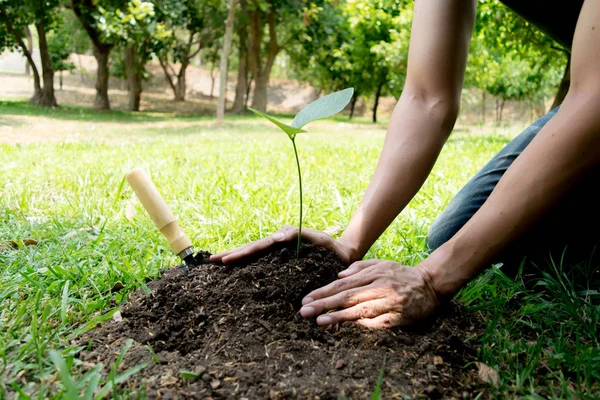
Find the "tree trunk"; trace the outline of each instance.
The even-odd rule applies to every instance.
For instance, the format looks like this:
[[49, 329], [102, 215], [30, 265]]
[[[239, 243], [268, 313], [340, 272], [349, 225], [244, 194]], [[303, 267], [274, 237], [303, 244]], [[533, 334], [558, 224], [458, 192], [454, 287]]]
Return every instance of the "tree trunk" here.
[[252, 108], [262, 112], [266, 112], [268, 97], [267, 93], [270, 75], [276, 57], [279, 51], [279, 49], [270, 46], [265, 65], [255, 76], [255, 84], [252, 102]]
[[506, 99], [502, 98], [500, 105], [499, 113], [498, 126], [500, 126], [502, 122], [503, 114], [504, 107]]
[[277, 42], [275, 26], [275, 16], [272, 3], [269, 11], [266, 16], [266, 21], [268, 26], [269, 36], [268, 50], [264, 64], [261, 63], [260, 49], [261, 49], [263, 26], [263, 17], [264, 13], [258, 8], [250, 13], [249, 24], [250, 28], [249, 43], [249, 64], [253, 74], [255, 82], [254, 91], [252, 102], [252, 107], [265, 113], [267, 105], [267, 91], [270, 75], [275, 59], [281, 48]]
[[[234, 113], [242, 113], [245, 108], [245, 98], [248, 87], [248, 79], [247, 56], [248, 51], [247, 48], [247, 33], [246, 24], [238, 24], [239, 50], [239, 64], [235, 97], [231, 112]], [[242, 11], [246, 9], [245, 1], [241, 0]]]
[[128, 45], [125, 50], [125, 66], [129, 91], [129, 97], [128, 110], [133, 111], [139, 111], [142, 89], [142, 75], [141, 66], [136, 57], [135, 45]]
[[94, 56], [97, 62], [97, 70], [95, 87], [96, 91], [94, 102], [94, 108], [98, 110], [110, 110], [110, 104], [108, 96], [109, 76], [109, 57], [112, 46], [98, 46], [94, 44], [93, 49]]
[[351, 101], [351, 107], [350, 111], [349, 120], [350, 120], [353, 118], [355, 110], [355, 106], [358, 99], [358, 94], [354, 92], [354, 96]]
[[77, 17], [92, 42], [93, 48], [93, 53], [97, 63], [97, 71], [95, 87], [96, 89], [96, 94], [94, 102], [94, 108], [98, 110], [110, 110], [110, 104], [108, 96], [109, 78], [109, 68], [108, 64], [110, 52], [112, 50], [113, 44], [104, 41], [100, 32], [96, 27], [96, 21], [94, 18], [98, 10], [91, 0], [71, 0], [71, 8]]
[[211, 81], [210, 97], [213, 98], [214, 96], [215, 77], [214, 74], [214, 72], [215, 68], [214, 63], [211, 67], [210, 73]]
[[251, 91], [254, 78], [252, 74], [250, 74], [250, 75], [247, 86], [246, 91], [244, 103], [244, 109], [248, 108], [248, 104], [250, 95], [250, 91]]
[[52, 67], [46, 36], [45, 26], [41, 23], [37, 23], [35, 24], [39, 39], [39, 48], [42, 65], [42, 71], [43, 87], [39, 98], [36, 104], [46, 107], [56, 107], [57, 104], [54, 92], [54, 71]]
[[563, 77], [557, 91], [555, 98], [551, 107], [553, 109], [561, 105], [565, 98], [569, 90], [570, 84], [570, 78], [571, 58], [569, 55], [563, 76]]
[[252, 108], [260, 111], [265, 112], [266, 110], [268, 98], [267, 93], [269, 78], [263, 74], [256, 77], [255, 81], [254, 92], [253, 90]]
[[60, 70], [59, 75], [59, 90], [62, 91], [63, 89], [63, 70]]
[[[25, 26], [24, 30], [25, 36], [27, 40], [27, 48], [32, 58], [34, 53], [33, 39], [31, 33], [31, 32], [28, 26]], [[25, 73], [26, 75], [30, 75], [30, 65], [29, 61], [26, 61], [25, 68]]]
[[485, 125], [486, 119], [486, 92], [484, 89], [482, 92], [481, 111], [481, 125]]
[[224, 117], [226, 105], [226, 87], [227, 83], [228, 61], [231, 48], [235, 15], [235, 10], [237, 6], [237, 0], [230, 0], [228, 15], [225, 25], [226, 27], [223, 47], [220, 59], [220, 81], [219, 96], [217, 106], [216, 127], [221, 127]]
[[379, 101], [384, 83], [380, 83], [378, 86], [375, 96], [375, 100], [373, 108], [372, 122], [375, 123], [377, 122], [377, 112]]
[[23, 53], [27, 59], [33, 72], [34, 84], [34, 94], [29, 102], [35, 105], [41, 96], [41, 87], [40, 76], [36, 66], [33, 60], [32, 56], [19, 33], [15, 30], [13, 26], [8, 17], [2, 8], [0, 8], [0, 15], [1, 19], [5, 22], [7, 29], [13, 36], [17, 42]]
[[186, 92], [187, 88], [186, 76], [186, 72], [189, 62], [185, 57], [181, 63], [180, 70], [178, 74], [177, 82], [175, 86], [175, 91], [174, 93], [176, 102], [181, 102], [185, 101]]

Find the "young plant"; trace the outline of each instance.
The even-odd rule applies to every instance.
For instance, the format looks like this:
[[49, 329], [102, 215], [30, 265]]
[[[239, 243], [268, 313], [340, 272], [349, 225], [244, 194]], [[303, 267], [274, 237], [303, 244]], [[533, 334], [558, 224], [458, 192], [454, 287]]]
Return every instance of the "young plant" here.
[[354, 88], [348, 88], [322, 97], [310, 103], [301, 110], [295, 117], [290, 125], [285, 124], [277, 120], [272, 117], [254, 109], [250, 108], [249, 109], [260, 116], [269, 120], [285, 132], [292, 142], [297, 167], [299, 184], [299, 197], [300, 201], [298, 230], [297, 251], [297, 258], [299, 258], [300, 245], [301, 241], [302, 217], [303, 204], [302, 197], [302, 182], [300, 165], [295, 140], [297, 133], [307, 132], [301, 128], [312, 121], [328, 117], [342, 111], [350, 101], [354, 92]]

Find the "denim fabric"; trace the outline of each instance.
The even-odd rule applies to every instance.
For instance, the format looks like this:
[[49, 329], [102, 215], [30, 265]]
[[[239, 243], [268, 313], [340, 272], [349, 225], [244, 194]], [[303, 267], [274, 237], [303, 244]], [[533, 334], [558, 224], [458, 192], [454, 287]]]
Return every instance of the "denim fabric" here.
[[[600, 239], [600, 204], [595, 192], [600, 180], [600, 171], [596, 170], [586, 177], [568, 194], [564, 200], [533, 227], [516, 243], [510, 246], [498, 261], [512, 260], [516, 257], [541, 255], [546, 256], [550, 254], [559, 257], [566, 246], [585, 253], [589, 256]], [[451, 238], [476, 212], [487, 199], [504, 173], [542, 128], [558, 112], [556, 108], [535, 122], [509, 143], [480, 170], [459, 192], [446, 208], [436, 219], [430, 228], [427, 243], [430, 249], [436, 249]]]

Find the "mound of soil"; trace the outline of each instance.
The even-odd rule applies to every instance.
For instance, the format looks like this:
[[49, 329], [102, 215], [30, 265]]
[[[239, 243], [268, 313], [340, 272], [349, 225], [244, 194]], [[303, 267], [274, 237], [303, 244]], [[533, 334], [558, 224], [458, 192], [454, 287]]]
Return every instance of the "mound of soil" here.
[[374, 390], [384, 360], [382, 392], [384, 398], [473, 398], [487, 389], [478, 382], [476, 366], [477, 340], [482, 324], [475, 315], [467, 313], [460, 305], [452, 303], [425, 325], [415, 329], [370, 330], [351, 323], [325, 328], [318, 327], [314, 320], [303, 319], [298, 313], [303, 295], [336, 279], [338, 271], [345, 268], [335, 256], [323, 249], [305, 244], [297, 261], [293, 245], [281, 245], [247, 262], [227, 266], [208, 263], [208, 253], [197, 254], [198, 266], [188, 270], [178, 267], [163, 272], [162, 277], [149, 283], [152, 297], [138, 290], [122, 308], [122, 321], [111, 321], [85, 334], [77, 341], [88, 346], [80, 355], [86, 366], [99, 362], [110, 365], [129, 338], [135, 340], [121, 366], [122, 371], [145, 361], [152, 361], [147, 367], [121, 384], [125, 390], [143, 390], [151, 398], [163, 398], [336, 399], [346, 395], [352, 398], [368, 398]]

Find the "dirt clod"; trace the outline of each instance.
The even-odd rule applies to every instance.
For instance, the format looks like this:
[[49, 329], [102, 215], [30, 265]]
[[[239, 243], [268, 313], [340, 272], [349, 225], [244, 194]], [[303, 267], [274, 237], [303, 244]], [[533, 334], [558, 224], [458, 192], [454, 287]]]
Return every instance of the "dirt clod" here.
[[[149, 365], [123, 383], [129, 390], [144, 389], [150, 398], [226, 398], [337, 399], [340, 395], [354, 398], [369, 398], [375, 386], [384, 358], [386, 358], [382, 388], [383, 398], [401, 395], [410, 398], [462, 398], [466, 392], [471, 399], [482, 393], [487, 397], [487, 386], [481, 383], [476, 365], [477, 334], [482, 328], [481, 322], [458, 304], [451, 303], [424, 325], [412, 329], [370, 330], [351, 323], [325, 328], [318, 327], [314, 320], [303, 319], [298, 313], [302, 298], [309, 292], [334, 280], [344, 267], [335, 256], [323, 249], [310, 245], [303, 245], [300, 258], [296, 260], [293, 244], [281, 245], [246, 262], [227, 266], [208, 263], [208, 253], [197, 254], [198, 265], [185, 273], [178, 267], [163, 272], [162, 277], [148, 283], [153, 296], [147, 296], [141, 291], [135, 292], [121, 310], [123, 321], [111, 321], [83, 335], [78, 341], [88, 347], [79, 356], [85, 362], [111, 364], [129, 337], [135, 341], [123, 360], [123, 370], [149, 360]], [[193, 371], [199, 379], [184, 378], [180, 371]]]

